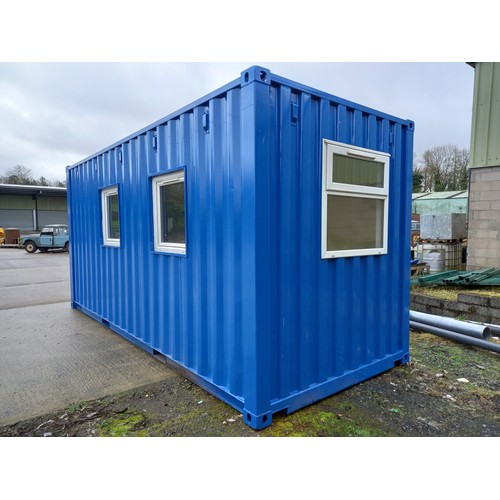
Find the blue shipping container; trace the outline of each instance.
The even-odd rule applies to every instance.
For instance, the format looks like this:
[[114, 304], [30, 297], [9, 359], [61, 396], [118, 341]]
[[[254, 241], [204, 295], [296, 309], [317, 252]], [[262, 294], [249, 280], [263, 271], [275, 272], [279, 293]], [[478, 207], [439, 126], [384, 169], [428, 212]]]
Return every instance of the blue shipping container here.
[[411, 188], [414, 124], [296, 83], [254, 66], [243, 72], [241, 77], [194, 103], [66, 169], [71, 243], [71, 305], [180, 370], [183, 374], [242, 413], [245, 423], [258, 430], [271, 424], [274, 412], [291, 412], [409, 360], [409, 288]]

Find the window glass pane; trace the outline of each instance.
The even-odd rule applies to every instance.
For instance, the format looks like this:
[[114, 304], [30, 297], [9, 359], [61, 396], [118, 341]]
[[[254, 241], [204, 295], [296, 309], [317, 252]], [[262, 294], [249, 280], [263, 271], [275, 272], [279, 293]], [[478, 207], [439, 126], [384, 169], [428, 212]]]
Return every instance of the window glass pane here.
[[107, 195], [107, 206], [108, 214], [107, 212], [108, 220], [108, 237], [111, 239], [120, 239], [119, 209], [118, 200], [118, 194]]
[[332, 182], [382, 188], [384, 187], [384, 164], [379, 162], [357, 158], [349, 157], [344, 155], [334, 154], [333, 155]]
[[327, 210], [327, 251], [381, 248], [383, 244], [384, 200], [356, 197], [328, 195]]
[[184, 181], [175, 183], [163, 185], [159, 187], [160, 200], [161, 228], [160, 241], [163, 243], [185, 243], [185, 218], [184, 195]]

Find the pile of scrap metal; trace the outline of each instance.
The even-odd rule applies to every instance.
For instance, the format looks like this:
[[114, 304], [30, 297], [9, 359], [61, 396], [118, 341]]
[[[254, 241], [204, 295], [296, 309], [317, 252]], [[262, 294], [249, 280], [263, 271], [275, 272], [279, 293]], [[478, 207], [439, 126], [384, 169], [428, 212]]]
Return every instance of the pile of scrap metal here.
[[420, 331], [431, 333], [445, 338], [466, 344], [486, 349], [495, 352], [500, 353], [500, 344], [491, 341], [492, 335], [496, 337], [500, 335], [500, 326], [496, 325], [473, 322], [468, 322], [410, 310], [410, 328]]
[[488, 268], [476, 271], [461, 271], [453, 270], [441, 272], [423, 276], [416, 277], [410, 280], [410, 285], [429, 286], [439, 285], [458, 286], [500, 286], [500, 268]]

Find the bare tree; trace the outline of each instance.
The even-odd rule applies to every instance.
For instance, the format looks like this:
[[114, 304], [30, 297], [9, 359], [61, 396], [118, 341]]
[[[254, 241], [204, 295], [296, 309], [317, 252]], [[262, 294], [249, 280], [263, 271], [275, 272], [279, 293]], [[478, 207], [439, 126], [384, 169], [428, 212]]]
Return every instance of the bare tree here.
[[21, 165], [16, 165], [6, 170], [4, 175], [0, 175], [0, 183], [6, 184], [29, 185], [50, 186], [65, 187], [65, 181], [47, 179], [43, 175], [38, 179], [34, 179], [32, 173], [31, 169], [28, 168]]
[[421, 158], [414, 161], [414, 175], [417, 179], [420, 192], [443, 191], [455, 191], [467, 189], [468, 175], [469, 153], [469, 149], [460, 149], [456, 146], [448, 144], [428, 149], [424, 152]]
[[9, 184], [27, 184], [29, 185], [35, 182], [33, 178], [31, 169], [25, 167], [21, 165], [16, 165], [6, 170], [5, 174], [2, 178], [2, 182]]

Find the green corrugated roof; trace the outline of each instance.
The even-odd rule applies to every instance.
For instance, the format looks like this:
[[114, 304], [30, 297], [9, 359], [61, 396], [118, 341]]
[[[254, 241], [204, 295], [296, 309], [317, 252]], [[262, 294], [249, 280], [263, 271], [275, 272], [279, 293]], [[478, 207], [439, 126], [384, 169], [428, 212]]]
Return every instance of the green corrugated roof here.
[[420, 199], [421, 198], [426, 196], [428, 194], [426, 193], [412, 193], [412, 200]]
[[461, 191], [449, 191], [441, 192], [419, 193], [412, 193], [412, 200], [417, 200], [438, 199], [463, 198], [467, 198], [469, 193], [465, 190]]

